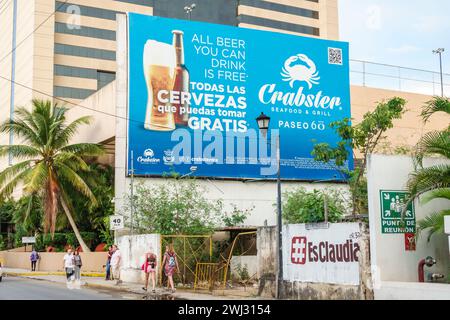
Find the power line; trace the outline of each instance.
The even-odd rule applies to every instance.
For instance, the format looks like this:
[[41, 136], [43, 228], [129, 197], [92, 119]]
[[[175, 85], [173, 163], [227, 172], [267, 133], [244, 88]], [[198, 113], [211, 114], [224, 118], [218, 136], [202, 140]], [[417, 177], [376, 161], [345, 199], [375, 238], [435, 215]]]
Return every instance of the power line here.
[[10, 55], [14, 52], [15, 52], [18, 47], [23, 43], [31, 36], [43, 25], [61, 8], [70, 0], [66, 0], [58, 6], [55, 10], [43, 21], [29, 34], [21, 41], [8, 53], [3, 57], [0, 59], [0, 63], [2, 62]]

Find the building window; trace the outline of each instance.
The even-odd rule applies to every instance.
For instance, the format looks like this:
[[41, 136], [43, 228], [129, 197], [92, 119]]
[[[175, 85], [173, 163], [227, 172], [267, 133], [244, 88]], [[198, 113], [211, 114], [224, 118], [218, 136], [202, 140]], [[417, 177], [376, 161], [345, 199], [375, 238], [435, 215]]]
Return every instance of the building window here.
[[75, 77], [85, 78], [92, 79], [97, 79], [97, 70], [93, 69], [86, 68], [76, 67], [61, 65], [54, 65], [54, 75], [62, 76]]
[[110, 83], [115, 80], [116, 76], [117, 75], [113, 72], [103, 71], [98, 70], [100, 71], [97, 71], [97, 90], [99, 90]]
[[296, 7], [272, 2], [257, 0], [240, 0], [239, 5], [244, 5], [246, 6], [275, 11], [283, 13], [306, 17], [315, 19], [319, 19], [319, 12], [317, 11]]
[[320, 36], [320, 32], [318, 28], [307, 26], [291, 23], [279, 21], [263, 18], [245, 15], [239, 15], [238, 19], [240, 23], [245, 23], [259, 26], [263, 26], [272, 28], [277, 29], [290, 31], [309, 35]]
[[116, 20], [116, 14], [120, 12], [117, 11], [104, 9], [86, 6], [76, 4], [66, 3], [60, 1], [56, 1], [56, 11], [59, 12], [65, 12], [63, 13], [69, 12], [68, 10], [70, 6], [75, 5], [80, 9], [80, 14], [83, 16], [87, 16], [111, 20]]
[[195, 2], [197, 6], [192, 12], [191, 17], [192, 20], [206, 22], [237, 26], [236, 10], [237, 11], [238, 0], [195, 0], [191, 1], [179, 0], [154, 0], [153, 15], [163, 17], [181, 19], [188, 19], [188, 16], [184, 10], [185, 6]]
[[102, 29], [82, 26], [80, 29], [69, 29], [65, 23], [55, 22], [55, 32], [58, 33], [70, 34], [75, 35], [89, 37], [104, 39], [109, 40], [116, 40], [116, 32], [111, 30]]
[[54, 86], [54, 96], [56, 97], [65, 98], [69, 98], [82, 100], [86, 98], [96, 92], [96, 90], [83, 89], [59, 86]]
[[85, 47], [61, 44], [56, 43], [53, 51], [57, 54], [71, 55], [76, 56], [92, 58], [106, 60], [111, 60], [116, 61], [116, 55], [115, 51], [106, 50], [102, 49], [89, 48]]
[[114, 1], [129, 3], [139, 5], [145, 6], [152, 7], [153, 1], [154, 0], [116, 0]]

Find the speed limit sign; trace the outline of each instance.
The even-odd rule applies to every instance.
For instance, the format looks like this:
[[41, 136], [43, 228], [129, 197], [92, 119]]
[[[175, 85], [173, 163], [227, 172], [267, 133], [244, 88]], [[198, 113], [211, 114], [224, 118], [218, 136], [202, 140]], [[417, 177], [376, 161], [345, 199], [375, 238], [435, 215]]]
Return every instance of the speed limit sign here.
[[123, 216], [117, 215], [112, 215], [114, 216], [110, 216], [110, 230], [116, 230], [123, 229], [124, 227], [124, 221]]

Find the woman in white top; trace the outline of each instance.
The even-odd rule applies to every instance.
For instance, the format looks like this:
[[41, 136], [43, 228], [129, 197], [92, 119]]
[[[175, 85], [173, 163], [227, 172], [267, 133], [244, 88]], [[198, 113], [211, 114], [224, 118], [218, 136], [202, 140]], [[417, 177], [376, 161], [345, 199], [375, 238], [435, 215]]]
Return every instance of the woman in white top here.
[[72, 289], [72, 285], [75, 265], [74, 264], [74, 257], [72, 251], [73, 250], [69, 248], [64, 256], [63, 261], [64, 259], [64, 268], [66, 273], [67, 281], [67, 287], [70, 289]]

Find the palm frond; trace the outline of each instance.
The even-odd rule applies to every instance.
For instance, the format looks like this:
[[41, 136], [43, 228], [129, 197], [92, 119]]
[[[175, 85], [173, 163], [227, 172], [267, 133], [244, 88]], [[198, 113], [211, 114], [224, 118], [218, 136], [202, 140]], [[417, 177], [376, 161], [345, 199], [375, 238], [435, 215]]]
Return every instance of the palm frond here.
[[80, 143], [78, 144], [74, 144], [66, 146], [60, 149], [60, 151], [65, 152], [71, 153], [75, 154], [79, 156], [99, 156], [104, 154], [105, 153], [104, 148], [102, 145], [89, 143]]
[[427, 239], [429, 242], [433, 234], [438, 233], [442, 233], [444, 229], [444, 217], [448, 215], [450, 215], [450, 210], [444, 210], [439, 212], [435, 212], [422, 219], [418, 221], [417, 232], [420, 235], [423, 231], [428, 230], [428, 237]]
[[15, 164], [12, 166], [6, 168], [1, 172], [0, 173], [0, 187], [4, 186], [8, 181], [24, 171], [32, 168], [32, 165], [33, 161], [31, 160], [27, 160], [22, 162]]
[[11, 195], [18, 184], [24, 181], [29, 175], [31, 171], [31, 167], [19, 173], [2, 186], [0, 190], [0, 196], [4, 196], [6, 197]]
[[417, 165], [422, 166], [423, 158], [429, 155], [439, 155], [444, 157], [450, 160], [450, 131], [445, 130], [443, 131], [435, 131], [429, 132], [422, 137], [417, 144], [416, 149], [414, 160]]
[[42, 190], [42, 186], [44, 186], [48, 177], [48, 168], [45, 162], [40, 162], [30, 170], [30, 174], [24, 187], [24, 190], [28, 193], [33, 194], [41, 190]]
[[41, 154], [40, 150], [34, 147], [27, 145], [4, 145], [0, 146], [0, 157], [3, 156], [10, 154], [12, 157], [20, 159], [27, 158], [32, 158], [40, 156]]
[[78, 130], [81, 125], [85, 124], [87, 125], [91, 123], [91, 117], [87, 116], [76, 119], [68, 125], [64, 127], [59, 131], [55, 137], [54, 144], [54, 148], [59, 148], [69, 143], [70, 139], [76, 134]]
[[411, 194], [411, 198], [415, 198], [426, 192], [436, 189], [441, 188], [450, 188], [450, 165], [446, 164], [439, 164], [441, 165], [430, 166], [432, 167], [423, 168], [411, 174], [409, 180], [407, 184], [407, 188], [410, 194]]
[[437, 199], [443, 199], [450, 200], [450, 188], [442, 188], [434, 190], [433, 190], [425, 194], [421, 200], [421, 204], [423, 205], [430, 202], [431, 201]]
[[444, 112], [448, 114], [450, 114], [450, 103], [449, 99], [442, 97], [435, 96], [432, 100], [431, 100], [427, 102], [421, 113], [421, 116], [425, 122], [429, 121], [430, 117], [434, 114], [438, 112]]
[[0, 133], [12, 133], [30, 144], [36, 147], [42, 145], [42, 141], [38, 134], [32, 128], [22, 121], [17, 119], [12, 121], [6, 121], [0, 125]]
[[77, 190], [87, 197], [88, 197], [94, 207], [97, 205], [97, 201], [89, 186], [86, 183], [78, 174], [69, 167], [61, 163], [57, 171], [58, 177], [63, 179], [70, 184]]

